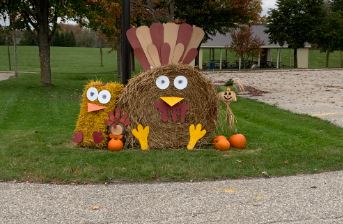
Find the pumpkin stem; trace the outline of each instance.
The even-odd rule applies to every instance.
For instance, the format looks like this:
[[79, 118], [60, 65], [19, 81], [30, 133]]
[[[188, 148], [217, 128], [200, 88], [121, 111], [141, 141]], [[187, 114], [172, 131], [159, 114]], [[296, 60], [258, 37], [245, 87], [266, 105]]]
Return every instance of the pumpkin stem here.
[[119, 140], [123, 138], [123, 135], [115, 135], [111, 133], [110, 135], [109, 133], [109, 137], [112, 139]]

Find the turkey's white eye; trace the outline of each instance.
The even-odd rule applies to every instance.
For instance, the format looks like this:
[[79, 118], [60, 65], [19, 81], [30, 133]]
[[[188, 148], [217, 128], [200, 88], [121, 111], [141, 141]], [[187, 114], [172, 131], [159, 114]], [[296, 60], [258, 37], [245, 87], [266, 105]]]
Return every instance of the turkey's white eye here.
[[98, 97], [98, 90], [94, 87], [90, 87], [87, 91], [86, 96], [87, 94], [87, 99], [91, 101], [95, 101]]
[[163, 75], [159, 76], [156, 80], [156, 85], [158, 88], [163, 90], [164, 89], [168, 88], [168, 87], [170, 83], [169, 78], [166, 76]]
[[103, 90], [99, 93], [98, 97], [98, 101], [102, 104], [106, 104], [110, 101], [111, 97], [111, 95], [109, 91], [107, 90]]
[[174, 80], [174, 85], [177, 89], [181, 90], [186, 88], [188, 84], [188, 81], [186, 77], [184, 76], [177, 76]]

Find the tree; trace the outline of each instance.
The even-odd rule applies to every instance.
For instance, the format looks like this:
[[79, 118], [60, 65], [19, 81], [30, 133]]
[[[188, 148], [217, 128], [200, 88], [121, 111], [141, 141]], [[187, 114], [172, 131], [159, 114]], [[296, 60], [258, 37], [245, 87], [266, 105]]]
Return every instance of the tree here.
[[261, 0], [215, 0], [217, 1], [199, 0], [195, 1], [191, 0], [137, 0], [133, 1], [131, 0], [131, 21], [134, 26], [145, 25], [149, 25], [154, 22], [166, 22], [171, 21], [182, 22], [186, 22], [203, 28], [207, 36], [216, 34], [217, 32], [222, 33], [226, 33], [231, 27], [235, 27], [239, 24], [246, 23], [254, 23], [260, 21], [260, 14], [262, 10], [261, 4]]
[[80, 8], [83, 4], [83, 0], [18, 0], [14, 1], [8, 0], [4, 0], [0, 2], [0, 14], [5, 17], [10, 17], [11, 27], [18, 29], [25, 29], [31, 32], [36, 38], [39, 49], [39, 53], [41, 74], [41, 83], [48, 86], [52, 85], [50, 61], [50, 46], [52, 38], [57, 26], [57, 19], [62, 17], [62, 21], [69, 16], [74, 18], [78, 13]]
[[[85, 21], [82, 17], [79, 21], [82, 26], [85, 26], [95, 31], [99, 36], [106, 37], [107, 40], [112, 43], [112, 47], [117, 50], [117, 63], [118, 73], [120, 73], [120, 48], [119, 44], [120, 42], [119, 36], [120, 38], [120, 15], [121, 11], [120, 6], [120, 0], [89, 0], [85, 2], [88, 6], [85, 11], [85, 14], [87, 18]], [[100, 64], [102, 67], [103, 61], [102, 63], [103, 52], [102, 50], [103, 44], [99, 42], [100, 52]]]
[[[338, 12], [340, 16], [343, 17], [343, 0], [333, 0], [333, 9], [337, 14]], [[343, 67], [343, 59], [342, 55], [343, 47], [343, 40], [341, 40], [340, 45], [340, 55], [341, 63], [341, 67]], [[343, 27], [342, 25], [341, 27]]]
[[28, 46], [37, 45], [36, 40], [36, 39], [32, 33], [32, 32], [25, 30], [23, 33], [22, 37], [20, 41], [20, 45], [26, 45]]
[[5, 29], [0, 27], [0, 45], [5, 45], [7, 42], [7, 36], [8, 36]]
[[329, 3], [325, 3], [325, 17], [316, 24], [318, 24], [315, 31], [314, 42], [320, 47], [321, 51], [326, 52], [326, 67], [329, 67], [329, 62], [330, 52], [337, 50], [343, 49], [343, 19], [342, 15], [338, 12], [334, 11], [333, 4]]
[[62, 36], [59, 31], [55, 31], [51, 41], [51, 45], [54, 46], [61, 46], [62, 42]]
[[343, 12], [343, 0], [332, 0], [331, 2], [332, 6], [332, 10], [341, 14], [342, 16]]
[[70, 32], [64, 32], [64, 46], [67, 47], [72, 47], [76, 46], [76, 44], [75, 37], [72, 31], [68, 31]]
[[303, 48], [306, 42], [311, 42], [314, 38], [314, 31], [318, 22], [324, 17], [323, 6], [323, 0], [277, 0], [276, 4], [277, 8], [272, 10], [268, 12], [267, 27], [267, 33], [269, 34], [270, 38], [273, 43], [277, 43], [281, 45], [288, 44], [288, 47], [294, 49], [294, 66], [297, 67], [297, 48]]
[[118, 42], [118, 39], [120, 31], [120, 0], [87, 0], [85, 4], [84, 12], [85, 18], [80, 18], [79, 22], [80, 24], [98, 32], [102, 32], [110, 42], [111, 40], [115, 46]]
[[241, 60], [245, 58], [253, 57], [257, 55], [258, 55], [260, 48], [263, 44], [263, 42], [260, 38], [253, 34], [250, 27], [246, 25], [242, 25], [239, 29], [234, 30], [231, 34], [232, 42], [231, 47], [235, 53], [239, 56], [240, 60], [239, 65], [239, 69], [241, 66]]
[[7, 35], [8, 37], [7, 30], [5, 28], [1, 27], [0, 28], [0, 45], [5, 45], [7, 42]]

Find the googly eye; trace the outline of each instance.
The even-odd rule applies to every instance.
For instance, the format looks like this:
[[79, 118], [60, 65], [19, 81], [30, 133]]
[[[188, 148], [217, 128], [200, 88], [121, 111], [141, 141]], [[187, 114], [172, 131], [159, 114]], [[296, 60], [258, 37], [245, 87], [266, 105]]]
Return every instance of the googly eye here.
[[95, 101], [98, 97], [98, 90], [94, 87], [90, 87], [87, 91], [86, 96], [87, 94], [87, 99], [91, 101]]
[[174, 80], [174, 85], [177, 89], [181, 90], [186, 88], [188, 84], [188, 81], [186, 77], [184, 76], [177, 76]]
[[111, 95], [109, 91], [107, 90], [103, 90], [99, 93], [98, 100], [101, 104], [106, 104], [110, 101], [111, 97]]
[[156, 80], [156, 85], [158, 88], [163, 90], [164, 89], [168, 88], [170, 83], [169, 78], [166, 76], [163, 75], [159, 76]]

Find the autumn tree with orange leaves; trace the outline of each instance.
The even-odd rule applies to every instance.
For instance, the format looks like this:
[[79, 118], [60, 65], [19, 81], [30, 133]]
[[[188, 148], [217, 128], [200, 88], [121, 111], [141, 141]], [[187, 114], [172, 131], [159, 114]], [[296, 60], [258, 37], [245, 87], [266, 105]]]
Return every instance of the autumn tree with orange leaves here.
[[264, 43], [261, 39], [252, 33], [251, 27], [250, 27], [246, 25], [242, 25], [239, 29], [234, 30], [231, 34], [232, 42], [231, 47], [235, 53], [239, 56], [240, 60], [239, 65], [239, 69], [241, 66], [241, 60], [243, 60], [250, 57], [255, 57], [259, 54], [260, 48]]
[[84, 7], [80, 10], [84, 10], [85, 17], [79, 19], [80, 25], [86, 26], [98, 32], [100, 32], [107, 37], [108, 40], [114, 42], [112, 43], [117, 43], [120, 30], [120, 15], [121, 11], [120, 6], [120, 0], [89, 0], [85, 2]]

